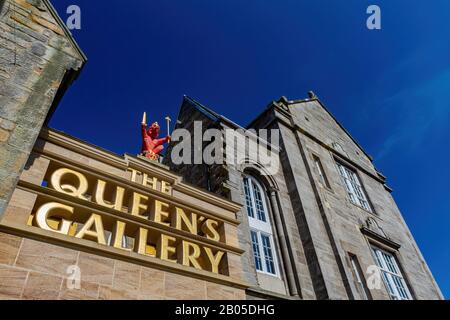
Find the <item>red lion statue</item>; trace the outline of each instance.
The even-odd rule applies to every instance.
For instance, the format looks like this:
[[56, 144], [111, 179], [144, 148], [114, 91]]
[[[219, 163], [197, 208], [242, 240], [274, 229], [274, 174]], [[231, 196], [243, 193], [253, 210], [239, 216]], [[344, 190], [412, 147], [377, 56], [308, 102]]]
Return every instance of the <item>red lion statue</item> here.
[[147, 130], [147, 125], [145, 119], [145, 114], [143, 121], [141, 124], [142, 140], [142, 144], [141, 153], [147, 158], [151, 160], [158, 160], [159, 156], [161, 152], [164, 148], [163, 144], [170, 141], [170, 135], [160, 139], [158, 139], [160, 128], [159, 124], [157, 122], [153, 123]]

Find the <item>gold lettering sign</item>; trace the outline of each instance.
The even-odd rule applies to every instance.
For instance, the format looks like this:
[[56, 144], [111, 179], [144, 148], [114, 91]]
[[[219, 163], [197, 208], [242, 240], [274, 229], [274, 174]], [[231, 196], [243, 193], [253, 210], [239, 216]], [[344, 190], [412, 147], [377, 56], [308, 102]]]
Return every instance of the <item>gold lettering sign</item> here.
[[[86, 205], [80, 206], [70, 206], [53, 201], [41, 201], [29, 223], [42, 229], [86, 240], [94, 241], [99, 244], [125, 251], [133, 251], [141, 255], [153, 257], [166, 261], [197, 269], [220, 273], [222, 263], [225, 253], [220, 247], [208, 242], [221, 242], [221, 222], [202, 215], [187, 208], [180, 207], [153, 195], [154, 191], [166, 196], [171, 194], [172, 188], [169, 182], [157, 179], [134, 169], [129, 169], [131, 185], [138, 184], [148, 189], [148, 192], [138, 192], [136, 188], [127, 187], [67, 168], [58, 168], [49, 174], [49, 187], [59, 192], [79, 200], [73, 202], [89, 201], [106, 208], [104, 212], [96, 210], [89, 212]], [[152, 223], [139, 224], [135, 221], [152, 221]], [[110, 214], [119, 211], [121, 215]], [[124, 219], [128, 214], [130, 219]]]

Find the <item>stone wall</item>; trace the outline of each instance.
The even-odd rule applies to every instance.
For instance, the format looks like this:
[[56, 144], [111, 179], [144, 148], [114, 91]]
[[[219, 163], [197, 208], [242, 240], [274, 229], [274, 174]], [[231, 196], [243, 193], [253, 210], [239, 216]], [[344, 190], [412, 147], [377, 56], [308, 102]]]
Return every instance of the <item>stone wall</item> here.
[[0, 166], [0, 219], [9, 200], [22, 170], [44, 122], [49, 112], [56, 107], [56, 103], [81, 68], [85, 61], [84, 57], [57, 16], [48, 1], [40, 0], [6, 0], [1, 8], [0, 17]]
[[[34, 299], [53, 300], [57, 299], [68, 300], [76, 299], [95, 300], [128, 300], [187, 299], [191, 300], [214, 299], [222, 299], [241, 300], [245, 298], [244, 291], [219, 284], [206, 281], [105, 257], [32, 240], [4, 233], [0, 233], [0, 288], [0, 299]], [[69, 266], [79, 266], [81, 273], [80, 289], [71, 287], [72, 281], [67, 277], [71, 274], [67, 272]]]
[[[290, 159], [288, 165], [295, 171], [294, 180], [299, 191], [303, 210], [312, 235], [315, 249], [328, 297], [333, 299], [346, 298], [361, 298], [355, 287], [356, 281], [352, 274], [349, 259], [349, 253], [356, 255], [363, 271], [375, 263], [370, 251], [370, 239], [362, 234], [360, 230], [368, 219], [374, 219], [385, 237], [401, 246], [395, 253], [412, 294], [415, 299], [441, 299], [442, 295], [394, 201], [389, 189], [385, 185], [385, 179], [376, 169], [367, 155], [332, 117], [316, 98], [307, 101], [287, 103], [288, 109], [292, 116], [290, 125], [282, 126], [283, 142], [293, 144], [285, 149]], [[337, 158], [341, 160], [356, 171], [366, 192], [373, 209], [373, 213], [366, 211], [350, 202], [336, 165]], [[330, 184], [330, 189], [320, 182], [313, 155], [318, 156], [322, 163], [325, 173]], [[390, 299], [384, 287], [379, 290], [370, 290], [372, 297], [376, 299]], [[335, 150], [333, 144], [338, 141], [343, 150]]]

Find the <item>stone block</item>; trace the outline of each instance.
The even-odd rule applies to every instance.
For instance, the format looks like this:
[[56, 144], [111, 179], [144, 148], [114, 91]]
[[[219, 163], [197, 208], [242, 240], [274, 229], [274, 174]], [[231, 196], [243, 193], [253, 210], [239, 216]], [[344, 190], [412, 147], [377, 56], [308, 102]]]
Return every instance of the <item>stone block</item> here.
[[236, 289], [226, 286], [219, 284], [208, 282], [206, 282], [206, 291], [207, 299], [210, 300], [233, 300], [235, 299]]
[[110, 287], [108, 287], [100, 286], [99, 291], [99, 299], [102, 300], [135, 300], [139, 297], [138, 296], [135, 292], [131, 292], [126, 290], [120, 289], [114, 289]]
[[91, 283], [96, 283], [107, 286], [112, 285], [113, 281], [114, 267], [114, 260], [91, 254], [82, 252], [81, 251], [78, 260], [78, 265], [80, 269], [81, 273], [81, 281]]
[[87, 282], [85, 281], [81, 281], [79, 289], [73, 288], [75, 289], [70, 289], [63, 283], [61, 291], [59, 295], [59, 299], [64, 300], [94, 300], [98, 298], [100, 285], [96, 283]]
[[164, 296], [165, 292], [165, 288], [164, 284], [165, 278], [165, 272], [159, 270], [142, 267], [141, 270], [141, 275], [139, 292], [143, 295], [154, 296]]
[[16, 263], [17, 266], [31, 270], [55, 274], [63, 276], [67, 276], [67, 268], [72, 265], [76, 264], [78, 252], [73, 250], [28, 239], [24, 239], [23, 243], [18, 256]]
[[113, 284], [113, 288], [116, 289], [134, 291], [139, 289], [140, 277], [140, 266], [129, 263], [120, 261], [116, 261], [115, 266]]
[[13, 265], [17, 256], [22, 240], [22, 238], [4, 233], [0, 233], [0, 264], [11, 265]]
[[21, 270], [11, 267], [0, 265], [0, 299], [19, 299], [21, 296], [28, 272], [23, 270]]
[[206, 299], [206, 287], [205, 281], [173, 273], [167, 272], [165, 279], [165, 294], [166, 298], [170, 299], [181, 300], [201, 300]]
[[51, 275], [37, 272], [30, 272], [27, 279], [22, 298], [32, 300], [56, 300], [58, 297], [60, 289], [62, 284], [63, 278], [58, 276]]

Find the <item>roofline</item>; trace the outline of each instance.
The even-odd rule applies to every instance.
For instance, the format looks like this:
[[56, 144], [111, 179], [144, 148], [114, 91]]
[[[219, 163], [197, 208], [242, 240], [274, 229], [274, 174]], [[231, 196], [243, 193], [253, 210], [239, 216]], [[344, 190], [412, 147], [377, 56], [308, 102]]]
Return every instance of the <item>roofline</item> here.
[[192, 98], [184, 94], [184, 98], [194, 104], [197, 108], [200, 111], [207, 116], [212, 120], [216, 121], [221, 120], [237, 128], [245, 129], [245, 128], [229, 119], [220, 114], [217, 113], [210, 108], [205, 106], [199, 102]]
[[[212, 120], [218, 122], [222, 121], [225, 122], [230, 125], [236, 129], [241, 129], [248, 132], [249, 129], [243, 127], [229, 119], [217, 113], [211, 109], [203, 105], [194, 99], [184, 94], [183, 99], [183, 104], [186, 100], [189, 102], [198, 110], [204, 114], [206, 116]], [[259, 140], [268, 146], [272, 146], [270, 147], [273, 148], [279, 149], [279, 147], [275, 147], [268, 141], [262, 138], [257, 134], [253, 134], [257, 140]], [[177, 120], [179, 116], [179, 114], [178, 113]]]
[[87, 61], [87, 57], [73, 37], [72, 33], [70, 31], [58, 14], [56, 10], [50, 1], [51, 0], [43, 0], [43, 1], [47, 6], [48, 7], [50, 12], [55, 19], [63, 30], [65, 34], [73, 46], [80, 56], [83, 61], [82, 65], [83, 64]]
[[[335, 117], [327, 108], [323, 102], [317, 97], [310, 99], [306, 99], [309, 101], [317, 101], [332, 118], [338, 125], [351, 139], [363, 152], [368, 158], [372, 163], [373, 161], [373, 157], [366, 152], [365, 150], [359, 143], [347, 130]], [[293, 102], [289, 104], [302, 103], [300, 102]], [[306, 102], [304, 99], [303, 102]]]
[[374, 158], [365, 151], [365, 150], [351, 134], [347, 130], [336, 118], [328, 109], [322, 101], [316, 96], [312, 98], [289, 100], [283, 96], [277, 101], [273, 101], [267, 105], [267, 107], [249, 123], [246, 127], [247, 128], [251, 127], [254, 123], [273, 107], [275, 106], [279, 106], [280, 103], [286, 104], [287, 106], [295, 104], [306, 103], [308, 102], [317, 101], [322, 107], [332, 118], [338, 125], [350, 138], [357, 146], [367, 157], [372, 163]]

